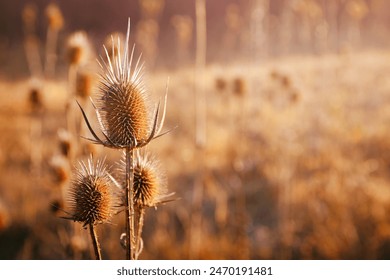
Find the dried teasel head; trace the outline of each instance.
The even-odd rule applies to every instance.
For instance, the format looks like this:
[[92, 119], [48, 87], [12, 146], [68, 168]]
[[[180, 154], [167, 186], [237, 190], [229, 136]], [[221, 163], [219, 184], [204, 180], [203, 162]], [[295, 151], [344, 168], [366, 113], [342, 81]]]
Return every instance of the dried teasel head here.
[[[163, 114], [159, 123], [160, 104], [158, 104], [153, 114], [152, 112], [148, 95], [143, 84], [143, 66], [140, 61], [140, 56], [133, 69], [132, 65], [134, 52], [134, 46], [131, 52], [128, 45], [130, 30], [130, 21], [129, 21], [125, 44], [122, 53], [121, 52], [116, 56], [110, 55], [105, 47], [106, 61], [102, 57], [100, 65], [103, 71], [100, 81], [99, 87], [98, 100], [96, 105], [94, 104], [96, 114], [100, 124], [101, 131], [104, 137], [103, 140], [94, 132], [83, 109], [79, 105], [87, 125], [94, 139], [89, 139], [94, 142], [112, 148], [137, 148], [145, 146], [153, 139], [159, 136], [164, 121], [167, 95], [165, 95]], [[117, 50], [121, 50], [121, 42], [119, 36], [116, 43]]]
[[48, 19], [49, 28], [56, 30], [59, 30], [63, 28], [64, 23], [64, 19], [62, 13], [60, 9], [56, 4], [52, 3], [51, 2], [46, 8], [45, 12]]
[[68, 61], [70, 65], [82, 65], [87, 63], [90, 59], [92, 55], [92, 51], [90, 43], [86, 33], [83, 31], [77, 31], [72, 34], [69, 37], [67, 41], [67, 55]]
[[169, 197], [171, 197], [174, 193], [167, 193], [167, 181], [165, 173], [164, 173], [158, 160], [150, 155], [145, 153], [137, 153], [136, 159], [134, 165], [134, 179], [133, 183], [134, 191], [134, 201], [136, 206], [141, 207], [155, 207], [159, 204], [170, 201]]
[[113, 182], [108, 172], [104, 161], [97, 161], [95, 165], [91, 157], [87, 162], [88, 163], [79, 162], [79, 166], [76, 170], [76, 175], [69, 190], [67, 201], [70, 209], [68, 214], [70, 215], [69, 219], [83, 223], [83, 226], [92, 225], [109, 221], [115, 211], [114, 210], [116, 206], [114, 189], [113, 188]]

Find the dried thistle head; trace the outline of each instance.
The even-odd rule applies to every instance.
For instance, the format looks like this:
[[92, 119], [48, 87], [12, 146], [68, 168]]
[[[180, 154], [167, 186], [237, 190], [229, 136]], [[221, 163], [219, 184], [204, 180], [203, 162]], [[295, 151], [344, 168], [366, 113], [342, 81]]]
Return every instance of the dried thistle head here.
[[80, 106], [84, 118], [90, 131], [94, 137], [93, 142], [98, 143], [111, 148], [136, 148], [143, 147], [159, 134], [162, 128], [165, 116], [166, 98], [165, 95], [164, 110], [159, 124], [158, 125], [159, 113], [159, 104], [153, 114], [150, 105], [148, 95], [143, 84], [143, 67], [139, 57], [133, 69], [132, 64], [134, 52], [134, 46], [131, 52], [128, 45], [130, 30], [130, 20], [129, 22], [125, 45], [122, 52], [120, 37], [117, 38], [116, 49], [120, 51], [118, 55], [114, 57], [110, 55], [105, 47], [106, 61], [102, 57], [100, 65], [103, 71], [100, 81], [99, 87], [98, 100], [96, 106], [94, 105], [104, 139], [102, 141], [93, 130], [84, 111]]
[[114, 213], [115, 199], [112, 186], [113, 186], [113, 182], [108, 172], [104, 161], [98, 161], [95, 165], [90, 157], [87, 163], [79, 162], [79, 166], [76, 170], [76, 175], [68, 194], [69, 213], [72, 220], [83, 223], [83, 226], [105, 222], [109, 220]]
[[77, 31], [70, 35], [67, 41], [67, 52], [68, 60], [69, 64], [74, 65], [80, 65], [85, 64], [90, 60], [92, 51], [91, 50], [90, 42], [89, 41], [87, 35], [84, 31]]
[[158, 160], [150, 155], [138, 153], [134, 165], [134, 179], [133, 183], [134, 191], [134, 198], [135, 204], [139, 207], [154, 207], [161, 203], [166, 202], [168, 197], [170, 197], [174, 193], [168, 194], [167, 191], [167, 180], [165, 175]]
[[64, 24], [64, 21], [62, 13], [60, 9], [56, 4], [52, 3], [51, 2], [46, 8], [45, 12], [48, 19], [49, 27], [50, 28], [56, 30], [61, 30]]

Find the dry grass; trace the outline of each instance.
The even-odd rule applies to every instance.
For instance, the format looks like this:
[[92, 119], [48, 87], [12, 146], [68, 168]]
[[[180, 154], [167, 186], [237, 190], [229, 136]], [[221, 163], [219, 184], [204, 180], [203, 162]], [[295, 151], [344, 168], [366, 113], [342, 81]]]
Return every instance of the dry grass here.
[[[194, 212], [200, 213], [201, 219], [199, 258], [210, 259], [266, 258], [271, 259], [388, 259], [390, 255], [390, 175], [390, 142], [387, 131], [390, 118], [390, 84], [387, 75], [390, 70], [390, 52], [363, 52], [337, 56], [293, 57], [268, 62], [260, 67], [238, 64], [227, 67], [218, 65], [208, 66], [204, 86], [207, 93], [207, 143], [201, 155], [195, 147], [193, 96], [193, 69], [182, 69], [172, 72], [162, 71], [146, 77], [146, 83], [157, 100], [165, 90], [166, 77], [170, 76], [170, 86], [166, 128], [179, 127], [170, 133], [149, 145], [149, 149], [157, 153], [167, 173], [169, 189], [182, 199], [163, 206], [156, 211], [148, 208], [143, 233], [145, 246], [141, 259], [188, 259], [191, 255], [191, 225]], [[35, 149], [30, 140], [28, 104], [29, 80], [14, 81], [2, 80], [0, 84], [0, 134], [0, 225], [0, 258], [13, 259], [73, 259], [74, 246], [81, 249], [78, 258], [90, 258], [89, 247], [83, 243], [83, 231], [78, 238], [69, 236], [70, 222], [59, 218], [61, 211], [51, 212], [51, 204], [60, 198], [59, 187], [49, 165], [51, 157], [59, 151], [57, 129], [65, 126], [66, 82], [46, 82], [42, 90], [45, 109], [42, 136], [42, 176], [36, 185], [30, 175], [30, 149]], [[114, 217], [111, 226], [98, 228], [98, 234], [104, 248], [103, 259], [122, 259], [124, 254], [119, 242], [119, 237], [124, 226], [123, 221]], [[200, 209], [194, 209], [192, 204], [198, 164], [202, 165], [203, 198]], [[226, 84], [223, 91], [216, 87], [222, 76]], [[237, 94], [237, 78], [245, 94]], [[119, 155], [113, 150], [108, 156], [108, 162]]]

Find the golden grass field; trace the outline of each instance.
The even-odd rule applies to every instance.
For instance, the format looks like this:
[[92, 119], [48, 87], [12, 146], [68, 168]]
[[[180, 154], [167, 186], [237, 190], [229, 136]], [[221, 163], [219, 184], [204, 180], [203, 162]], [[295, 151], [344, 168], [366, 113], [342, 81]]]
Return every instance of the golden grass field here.
[[[390, 255], [390, 141], [388, 131], [390, 120], [390, 52], [373, 50], [330, 55], [289, 56], [257, 64], [238, 63], [207, 65], [203, 81], [196, 81], [192, 67], [147, 72], [145, 81], [155, 101], [163, 97], [168, 76], [169, 86], [166, 129], [177, 127], [168, 134], [152, 142], [147, 149], [156, 153], [167, 173], [169, 190], [175, 192], [177, 200], [147, 211], [143, 236], [144, 246], [140, 259], [388, 259]], [[67, 99], [67, 79], [45, 80], [42, 90], [44, 107], [41, 120], [31, 114], [29, 99], [30, 81], [25, 78], [16, 79], [2, 78], [0, 84], [0, 259], [91, 259], [89, 237], [85, 230], [68, 220], [59, 218], [65, 214], [52, 207], [57, 200], [61, 203], [62, 192], [50, 162], [59, 151], [57, 131], [66, 127], [65, 106]], [[124, 227], [122, 219], [115, 217], [112, 222], [98, 227], [104, 259], [124, 259], [124, 252], [119, 243], [119, 237]], [[203, 149], [195, 146], [194, 82], [202, 84], [206, 98], [206, 143]], [[109, 164], [120, 154], [95, 145], [94, 150], [96, 157], [107, 157]], [[33, 167], [31, 157], [37, 153], [42, 157], [37, 172]], [[37, 138], [31, 134], [37, 124], [41, 126], [41, 137]]]

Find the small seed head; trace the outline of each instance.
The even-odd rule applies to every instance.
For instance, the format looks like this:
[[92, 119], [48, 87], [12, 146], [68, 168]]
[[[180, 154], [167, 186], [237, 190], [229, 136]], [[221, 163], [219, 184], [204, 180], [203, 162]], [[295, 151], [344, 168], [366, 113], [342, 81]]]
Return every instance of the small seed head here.
[[233, 80], [233, 93], [237, 96], [241, 97], [245, 95], [247, 92], [247, 87], [246, 82], [242, 77], [238, 77]]
[[60, 9], [56, 4], [52, 3], [48, 5], [45, 11], [48, 19], [49, 27], [55, 30], [59, 30], [63, 28], [64, 22], [63, 16]]
[[163, 201], [167, 194], [167, 183], [165, 174], [162, 172], [161, 167], [158, 161], [154, 158], [148, 155], [138, 155], [134, 167], [134, 198], [135, 204], [139, 207], [153, 207], [157, 205]]
[[84, 99], [88, 98], [91, 95], [93, 86], [93, 78], [92, 74], [87, 71], [82, 71], [78, 73], [76, 80], [76, 95]]
[[87, 36], [85, 32], [83, 31], [78, 31], [70, 35], [70, 36], [67, 43], [67, 53], [69, 64], [74, 65], [81, 65], [86, 63], [90, 60], [91, 54], [91, 47]]
[[91, 159], [89, 159], [87, 164], [80, 162], [79, 167], [76, 171], [76, 177], [74, 180], [69, 192], [68, 202], [70, 206], [70, 211], [71, 217], [74, 221], [81, 222], [85, 226], [89, 224], [94, 224], [108, 221], [111, 217], [113, 213], [114, 201], [112, 190], [112, 182], [106, 170], [104, 162], [97, 162], [95, 167]]

